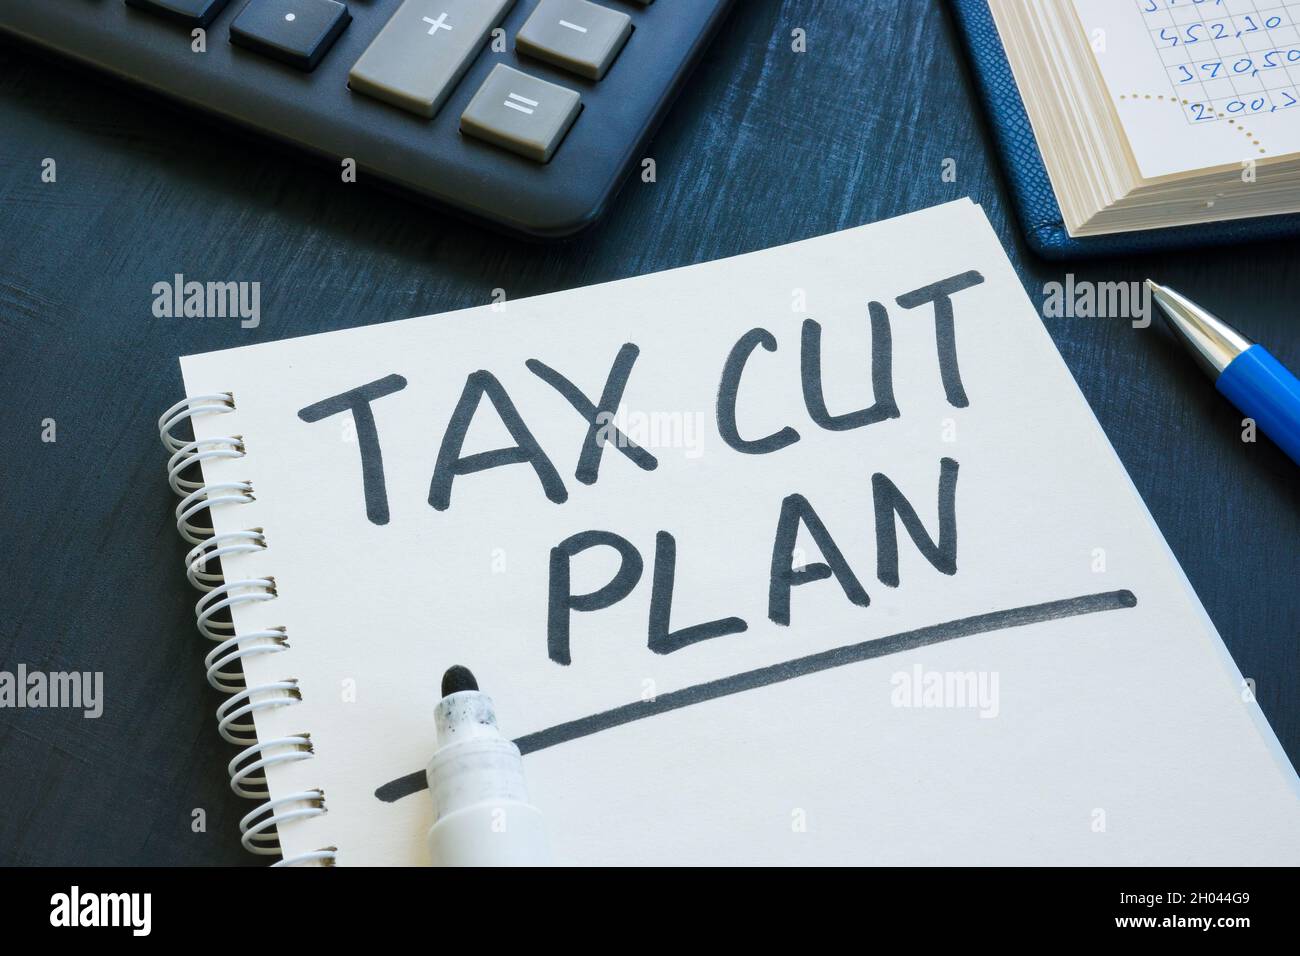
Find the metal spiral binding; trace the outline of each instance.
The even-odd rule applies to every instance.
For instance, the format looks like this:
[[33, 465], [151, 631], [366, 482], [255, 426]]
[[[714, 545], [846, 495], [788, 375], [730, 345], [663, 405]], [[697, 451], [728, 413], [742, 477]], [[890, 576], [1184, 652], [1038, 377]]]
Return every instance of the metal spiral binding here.
[[[278, 596], [273, 576], [227, 582], [215, 562], [227, 556], [267, 550], [267, 538], [262, 528], [217, 534], [213, 528], [195, 524], [195, 517], [213, 505], [246, 503], [255, 500], [251, 483], [244, 481], [205, 484], [185, 474], [205, 461], [245, 458], [247, 450], [241, 435], [183, 441], [172, 434], [174, 428], [197, 416], [227, 414], [236, 410], [232, 393], [188, 397], [169, 408], [158, 420], [160, 440], [170, 455], [167, 465], [168, 484], [180, 499], [174, 513], [178, 534], [193, 546], [185, 558], [187, 580], [202, 594], [194, 607], [199, 634], [216, 645], [205, 657], [206, 678], [212, 687], [230, 696], [217, 710], [218, 730], [224, 739], [243, 748], [228, 764], [232, 791], [241, 797], [262, 802], [240, 821], [242, 845], [256, 855], [281, 855], [277, 827], [286, 822], [326, 814], [324, 791], [315, 788], [271, 800], [265, 774], [266, 767], [310, 759], [315, 755], [308, 733], [259, 742], [252, 717], [256, 712], [295, 705], [303, 699], [294, 678], [247, 687], [241, 663], [251, 657], [284, 652], [289, 646], [287, 631], [282, 625], [237, 635], [233, 621], [224, 619], [235, 606], [274, 600]], [[327, 847], [275, 862], [275, 867], [314, 863], [334, 865], [338, 848]]]

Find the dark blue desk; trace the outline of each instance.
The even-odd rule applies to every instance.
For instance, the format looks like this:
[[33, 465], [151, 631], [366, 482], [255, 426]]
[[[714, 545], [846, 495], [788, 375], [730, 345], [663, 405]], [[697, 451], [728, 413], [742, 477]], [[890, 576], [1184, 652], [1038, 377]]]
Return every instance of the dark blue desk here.
[[[630, 182], [603, 225], [567, 245], [537, 246], [509, 240], [359, 184], [342, 185], [336, 171], [266, 147], [9, 44], [0, 45], [0, 378], [3, 382], [0, 583], [0, 668], [104, 671], [107, 705], [99, 721], [65, 710], [0, 712], [0, 863], [227, 863], [252, 861], [237, 845], [237, 820], [251, 805], [229, 792], [224, 765], [235, 752], [216, 736], [212, 712], [221, 699], [202, 682], [203, 643], [196, 634], [153, 420], [181, 394], [177, 355], [482, 304], [498, 286], [517, 298], [726, 256], [869, 222], [968, 194], [985, 207], [1035, 301], [1065, 270], [1032, 259], [1017, 235], [959, 46], [945, 12], [935, 3], [785, 2], [742, 3], [653, 144], [658, 183]], [[1299, 758], [1300, 472], [1269, 443], [1242, 444], [1238, 417], [1158, 329], [1134, 330], [1122, 319], [1049, 319], [1048, 327], [1142, 494], [1291, 756]], [[1292, 366], [1300, 365], [1300, 243], [1078, 264], [1076, 279], [1111, 282], [1157, 276], [1232, 318]], [[154, 319], [151, 286], [174, 275], [262, 283], [262, 323], [245, 331], [236, 320]], [[808, 53], [791, 53], [790, 32], [807, 30]], [[57, 160], [57, 184], [40, 182], [45, 157]], [[40, 441], [45, 418], [57, 421], [57, 442]], [[956, 183], [940, 178], [945, 158], [956, 160]]]

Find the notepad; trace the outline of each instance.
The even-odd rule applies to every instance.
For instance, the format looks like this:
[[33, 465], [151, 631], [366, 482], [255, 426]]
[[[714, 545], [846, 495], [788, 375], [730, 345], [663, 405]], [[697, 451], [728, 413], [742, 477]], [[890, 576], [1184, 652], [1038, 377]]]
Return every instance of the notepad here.
[[990, 0], [990, 7], [1070, 236], [1085, 236], [1300, 212], [1300, 0], [1042, 0]]
[[532, 802], [541, 809], [557, 861], [572, 864], [1296, 863], [1300, 858], [1296, 775], [1074, 383], [979, 207], [963, 200], [883, 222], [724, 260], [564, 292], [181, 359], [187, 396], [166, 418], [180, 529], [196, 543], [188, 564], [212, 648], [208, 678], [232, 695], [219, 714], [237, 790], [251, 799], [241, 838], [252, 849], [300, 863], [422, 864], [432, 809], [423, 785], [440, 674], [453, 663], [471, 667], [522, 752]]

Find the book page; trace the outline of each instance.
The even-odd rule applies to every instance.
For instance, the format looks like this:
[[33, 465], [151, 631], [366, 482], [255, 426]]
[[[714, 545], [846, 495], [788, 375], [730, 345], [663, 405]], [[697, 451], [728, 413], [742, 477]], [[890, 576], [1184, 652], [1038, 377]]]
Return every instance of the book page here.
[[1267, 161], [1300, 151], [1300, 0], [1074, 0], [1074, 6], [1114, 103], [1142, 175], [1149, 178], [1196, 170]]
[[1045, 331], [982, 210], [963, 200], [874, 225], [678, 270], [446, 314], [189, 357], [182, 364], [188, 395], [232, 391], [236, 411], [195, 420], [199, 436], [244, 435], [246, 458], [203, 462], [208, 482], [251, 481], [256, 501], [213, 507], [217, 530], [265, 529], [266, 550], [229, 557], [226, 579], [275, 578], [276, 598], [233, 609], [239, 632], [284, 626], [290, 648], [244, 660], [251, 684], [296, 680], [301, 700], [255, 714], [264, 741], [310, 732], [315, 756], [267, 768], [276, 797], [323, 789], [328, 813], [280, 827], [287, 855], [337, 846], [339, 864], [424, 863], [432, 809], [422, 773], [435, 747], [432, 714], [445, 668], [469, 666], [522, 751], [531, 800], [542, 812], [557, 862], [595, 865], [845, 863], [1300, 863], [1296, 776]]

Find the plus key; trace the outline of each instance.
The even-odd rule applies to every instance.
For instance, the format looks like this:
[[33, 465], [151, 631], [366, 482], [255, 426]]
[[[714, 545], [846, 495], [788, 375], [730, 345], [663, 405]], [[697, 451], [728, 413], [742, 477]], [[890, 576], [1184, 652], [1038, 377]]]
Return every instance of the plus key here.
[[486, 41], [487, 37], [513, 4], [513, 0], [405, 0], [349, 71], [350, 90], [385, 102], [426, 118], [433, 117]]

